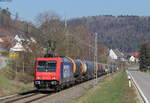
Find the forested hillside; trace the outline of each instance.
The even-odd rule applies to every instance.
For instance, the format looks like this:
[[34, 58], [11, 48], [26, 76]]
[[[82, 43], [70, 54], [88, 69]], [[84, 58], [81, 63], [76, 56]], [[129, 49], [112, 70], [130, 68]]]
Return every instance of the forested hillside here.
[[[13, 41], [13, 37], [17, 34], [19, 34], [23, 35], [30, 40], [30, 36], [34, 38], [36, 42], [31, 48], [38, 47], [38, 52], [34, 53], [37, 56], [42, 56], [46, 54], [44, 53], [49, 53], [54, 54], [58, 56], [71, 56], [71, 57], [84, 59], [93, 60], [93, 56], [94, 52], [92, 48], [88, 46], [90, 45], [94, 46], [94, 36], [91, 35], [88, 31], [85, 25], [75, 25], [71, 27], [67, 27], [65, 24], [64, 20], [62, 20], [60, 16], [56, 14], [51, 12], [47, 12], [39, 13], [36, 18], [36, 23], [32, 25], [32, 22], [23, 21], [19, 19], [18, 19], [17, 15], [12, 18], [12, 14], [9, 10], [8, 8], [6, 9], [0, 9], [0, 35], [5, 35], [9, 37], [11, 41]], [[106, 62], [107, 58], [107, 52], [108, 48], [103, 45], [98, 45], [98, 50], [99, 55], [98, 60], [102, 62]], [[27, 41], [22, 42], [24, 45], [28, 44]], [[14, 43], [10, 42], [10, 46]], [[1, 45], [6, 44], [5, 42]], [[9, 47], [7, 50], [9, 51]]]
[[129, 16], [116, 16], [106, 15], [104, 16], [97, 16], [78, 18], [69, 20], [68, 24], [69, 24], [70, 27], [81, 24], [86, 26], [88, 29], [88, 31], [92, 33], [97, 32], [99, 35], [99, 43], [102, 44], [106, 45], [110, 48], [119, 48], [123, 51], [127, 52], [138, 51], [141, 44], [141, 43], [146, 42], [150, 42], [150, 17]]
[[[75, 38], [74, 39], [77, 37], [83, 36], [83, 38], [89, 38], [90, 40], [93, 39], [93, 35], [91, 39], [91, 36], [88, 34], [94, 34], [96, 31], [99, 35], [98, 36], [98, 40], [99, 44], [105, 45], [109, 47], [110, 48], [119, 48], [121, 51], [128, 52], [138, 51], [140, 46], [143, 42], [150, 42], [150, 17], [146, 16], [114, 16], [110, 15], [98, 16], [92, 16], [79, 18], [75, 18], [68, 20], [67, 24], [68, 24], [66, 29], [65, 26], [65, 22], [58, 16], [60, 15], [52, 14], [49, 15], [45, 14], [49, 17], [43, 17], [44, 13], [40, 15], [38, 15], [36, 24], [40, 24], [38, 26], [28, 22], [19, 20], [17, 15], [16, 14], [12, 20], [11, 16], [11, 12], [7, 9], [0, 9], [0, 33], [7, 34], [11, 36], [13, 34], [25, 34], [30, 37], [31, 36], [35, 37], [40, 44], [44, 44], [45, 47], [45, 43], [47, 40], [47, 35], [51, 35], [62, 34], [66, 34], [67, 31], [69, 35], [70, 34], [73, 34]], [[48, 20], [46, 19], [49, 18]]]

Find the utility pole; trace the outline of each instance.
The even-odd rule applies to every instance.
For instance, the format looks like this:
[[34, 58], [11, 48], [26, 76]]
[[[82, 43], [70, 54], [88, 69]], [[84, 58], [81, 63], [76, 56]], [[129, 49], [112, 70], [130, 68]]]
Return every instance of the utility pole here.
[[[93, 57], [92, 56], [92, 49], [94, 49], [89, 46], [92, 45], [92, 41], [90, 39], [89, 42], [88, 49], [89, 47], [88, 56], [89, 56], [88, 58], [90, 61]], [[93, 37], [91, 35], [90, 33], [90, 37]]]
[[94, 66], [95, 74], [94, 72], [95, 76], [95, 85], [98, 83], [97, 78], [97, 33], [95, 33], [95, 44], [94, 57]]
[[26, 29], [26, 36], [28, 36], [29, 32], [29, 24], [27, 22]]
[[65, 27], [67, 30], [67, 21], [65, 16]]
[[66, 36], [66, 40], [65, 44], [66, 46], [66, 56], [69, 56], [69, 34], [67, 28], [68, 24], [67, 26], [67, 21], [65, 16], [65, 24]]

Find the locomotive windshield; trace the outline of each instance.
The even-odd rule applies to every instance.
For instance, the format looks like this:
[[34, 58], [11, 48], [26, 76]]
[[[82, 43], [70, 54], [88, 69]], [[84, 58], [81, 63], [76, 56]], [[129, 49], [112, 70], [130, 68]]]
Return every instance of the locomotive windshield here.
[[40, 72], [56, 72], [56, 61], [38, 61], [37, 71]]

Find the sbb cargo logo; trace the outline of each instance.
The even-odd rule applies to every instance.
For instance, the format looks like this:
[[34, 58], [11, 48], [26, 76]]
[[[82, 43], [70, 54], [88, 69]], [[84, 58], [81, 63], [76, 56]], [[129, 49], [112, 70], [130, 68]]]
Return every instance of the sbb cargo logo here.
[[71, 73], [70, 66], [71, 65], [64, 65], [63, 68], [63, 76], [64, 78], [69, 77], [70, 77], [70, 71]]

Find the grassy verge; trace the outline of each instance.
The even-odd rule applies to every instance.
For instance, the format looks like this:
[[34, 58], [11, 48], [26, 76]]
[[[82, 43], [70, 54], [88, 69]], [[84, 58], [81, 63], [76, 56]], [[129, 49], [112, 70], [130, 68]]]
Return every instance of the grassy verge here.
[[82, 96], [72, 101], [71, 103], [135, 103], [137, 102], [136, 97], [136, 93], [135, 93], [133, 88], [129, 88], [128, 86], [128, 82], [126, 73], [124, 72], [120, 73], [118, 73], [113, 76], [109, 77], [103, 82], [99, 83], [96, 87], [90, 89]]
[[149, 74], [150, 74], [150, 70], [149, 72], [146, 73]]
[[11, 79], [8, 77], [11, 75], [9, 71], [8, 73], [8, 68], [4, 68], [0, 70], [0, 96], [4, 96], [13, 94], [27, 91], [34, 89], [36, 88], [33, 87], [33, 83], [26, 83], [26, 84], [17, 80]]

